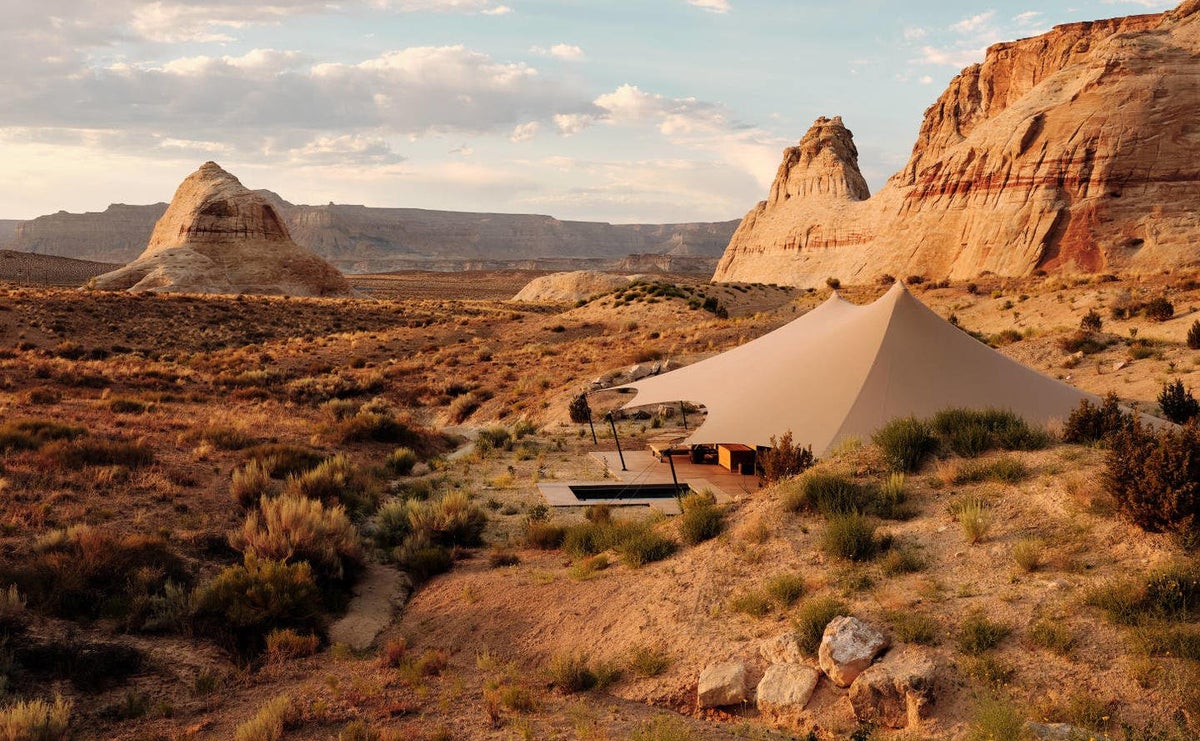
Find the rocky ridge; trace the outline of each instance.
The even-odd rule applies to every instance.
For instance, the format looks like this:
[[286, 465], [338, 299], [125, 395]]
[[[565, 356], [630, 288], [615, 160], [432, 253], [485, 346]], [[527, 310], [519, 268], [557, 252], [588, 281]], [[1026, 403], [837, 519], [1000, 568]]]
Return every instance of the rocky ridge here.
[[324, 260], [294, 243], [277, 211], [261, 194], [248, 190], [236, 178], [211, 161], [184, 180], [162, 218], [158, 222], [142, 255], [130, 264], [95, 278], [94, 287], [106, 290], [240, 294], [247, 293], [317, 296], [348, 294], [350, 288], [345, 278]]
[[796, 147], [788, 148], [768, 198], [745, 215], [718, 266], [713, 280], [774, 282], [813, 287], [834, 276], [845, 282], [868, 283], [883, 273], [966, 279], [986, 271], [1019, 277], [1040, 270], [1064, 272], [1151, 272], [1200, 262], [1192, 244], [1200, 226], [1195, 204], [1200, 193], [1200, 136], [1193, 111], [1200, 97], [1200, 0], [1189, 0], [1170, 12], [1059, 26], [1042, 36], [990, 46], [984, 62], [964, 69], [927, 111], [909, 162], [873, 197], [867, 197], [852, 138], [839, 119], [819, 119]]

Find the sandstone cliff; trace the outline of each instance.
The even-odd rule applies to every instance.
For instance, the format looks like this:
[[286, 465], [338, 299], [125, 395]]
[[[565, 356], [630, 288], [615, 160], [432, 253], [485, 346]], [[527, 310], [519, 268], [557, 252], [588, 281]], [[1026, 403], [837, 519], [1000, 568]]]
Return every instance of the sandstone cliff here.
[[[473, 213], [341, 205], [314, 206], [294, 205], [267, 191], [258, 191], [274, 206], [297, 243], [314, 251], [344, 272], [360, 273], [418, 269], [445, 270], [521, 268], [536, 269], [618, 269], [621, 261], [632, 255], [656, 255], [666, 271], [711, 273], [738, 222], [650, 225], [565, 221], [539, 215]], [[144, 247], [167, 204], [143, 206], [111, 205], [105, 212], [82, 214], [57, 213], [17, 224], [17, 233], [7, 246], [15, 250], [124, 263], [134, 259]]]
[[1200, 233], [1200, 124], [1195, 114], [1200, 90], [1200, 0], [1190, 0], [1171, 12], [1060, 26], [1042, 36], [991, 46], [983, 63], [966, 68], [927, 111], [909, 162], [874, 197], [866, 198], [852, 141], [838, 120], [820, 119], [797, 147], [787, 150], [769, 198], [750, 211], [740, 224], [718, 266], [713, 280], [779, 282], [812, 287], [834, 276], [845, 282], [869, 282], [882, 273], [968, 278], [987, 270], [1004, 275], [1025, 275], [1037, 270], [1068, 272], [1147, 272], [1200, 263], [1194, 240]]
[[95, 279], [95, 288], [110, 290], [215, 293], [252, 293], [315, 296], [347, 294], [350, 286], [339, 272], [316, 255], [294, 243], [277, 211], [261, 194], [248, 190], [236, 178], [210, 161], [182, 182], [168, 208], [156, 225], [144, 253], [132, 263]]

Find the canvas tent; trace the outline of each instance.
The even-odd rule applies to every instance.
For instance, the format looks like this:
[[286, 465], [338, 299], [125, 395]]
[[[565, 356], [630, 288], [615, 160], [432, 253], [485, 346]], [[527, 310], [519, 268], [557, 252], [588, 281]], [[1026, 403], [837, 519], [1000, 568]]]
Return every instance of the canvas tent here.
[[1008, 409], [1035, 423], [1065, 419], [1081, 400], [1097, 398], [1035, 371], [986, 346], [932, 312], [898, 283], [872, 304], [857, 306], [836, 295], [805, 315], [764, 336], [704, 361], [621, 387], [638, 391], [627, 407], [683, 401], [703, 404], [708, 410], [707, 421], [690, 436], [688, 443], [739, 443], [764, 446], [790, 429], [797, 444], [810, 446], [819, 457], [848, 436], [868, 440], [873, 432], [892, 419], [909, 415], [926, 417], [951, 407]]

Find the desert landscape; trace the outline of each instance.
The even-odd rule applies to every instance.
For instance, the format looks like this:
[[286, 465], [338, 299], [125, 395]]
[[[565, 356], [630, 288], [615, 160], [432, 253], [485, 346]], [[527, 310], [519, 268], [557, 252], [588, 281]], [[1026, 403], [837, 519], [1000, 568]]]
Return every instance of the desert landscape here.
[[[988, 48], [927, 110], [909, 161], [874, 194], [845, 121], [823, 115], [783, 157], [766, 197], [742, 219], [613, 223], [517, 214], [337, 205], [300, 207], [205, 156], [159, 204], [1, 221], [0, 320], [0, 739], [449, 740], [908, 739], [1178, 741], [1200, 738], [1200, 313], [1195, 116], [1200, 0], [1159, 13], [1068, 24]], [[640, 112], [663, 106], [659, 132], [682, 137], [723, 118], [691, 98], [667, 103], [630, 86], [551, 119], [566, 139], [591, 125], [622, 126], [622, 95]], [[150, 70], [161, 76], [294, 63], [259, 49], [245, 57], [193, 58]], [[190, 37], [199, 45], [260, 21], [224, 19]], [[530, 53], [578, 64], [584, 51], [563, 45]], [[517, 64], [496, 72], [506, 85], [538, 74]], [[724, 0], [687, 3], [717, 17], [732, 11]], [[505, 136], [515, 146], [537, 135], [537, 120]], [[404, 54], [353, 69], [409, 68]], [[121, 62], [111, 70], [127, 79], [144, 70]], [[484, 2], [480, 16], [515, 12]], [[320, 64], [315, 77], [353, 72]], [[737, 428], [739, 440], [704, 437]]]

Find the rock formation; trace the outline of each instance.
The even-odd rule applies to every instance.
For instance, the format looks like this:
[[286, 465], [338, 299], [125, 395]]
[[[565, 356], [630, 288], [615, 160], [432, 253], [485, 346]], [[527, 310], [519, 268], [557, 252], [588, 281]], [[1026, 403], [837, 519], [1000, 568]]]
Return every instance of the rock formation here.
[[552, 274], [535, 278], [527, 284], [513, 297], [513, 301], [541, 303], [556, 302], [573, 302], [590, 298], [597, 295], [625, 287], [632, 282], [632, 277], [617, 275], [596, 271], [573, 271]]
[[236, 178], [211, 161], [183, 181], [151, 236], [148, 246], [139, 258], [124, 267], [97, 277], [94, 287], [109, 290], [214, 293], [249, 293], [318, 296], [346, 294], [350, 289], [347, 280], [330, 264], [293, 242], [280, 216], [261, 194], [248, 190]]
[[1038, 270], [1065, 272], [1147, 272], [1200, 263], [1193, 237], [1200, 233], [1200, 129], [1194, 112], [1200, 97], [1200, 0], [1189, 0], [1170, 12], [1059, 26], [1042, 36], [991, 46], [984, 61], [961, 72], [927, 112], [909, 162], [876, 194], [868, 199], [851, 137], [838, 119], [819, 119], [799, 145], [787, 150], [769, 197], [746, 214], [719, 264], [713, 280], [774, 282], [813, 287], [834, 276], [844, 282], [869, 283], [881, 274], [968, 278], [987, 270], [1002, 275], [1026, 275]]

